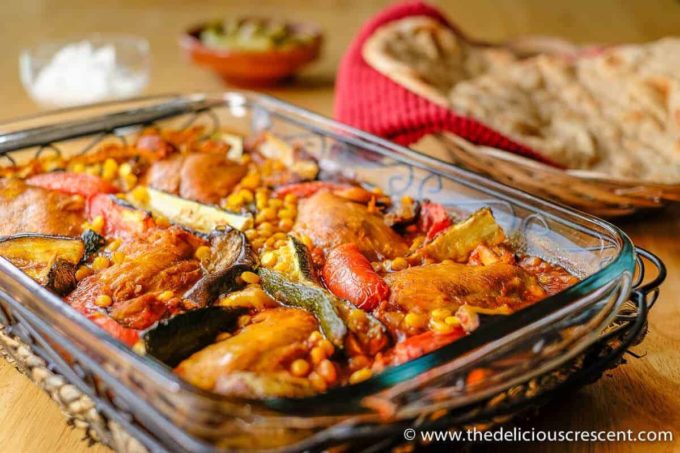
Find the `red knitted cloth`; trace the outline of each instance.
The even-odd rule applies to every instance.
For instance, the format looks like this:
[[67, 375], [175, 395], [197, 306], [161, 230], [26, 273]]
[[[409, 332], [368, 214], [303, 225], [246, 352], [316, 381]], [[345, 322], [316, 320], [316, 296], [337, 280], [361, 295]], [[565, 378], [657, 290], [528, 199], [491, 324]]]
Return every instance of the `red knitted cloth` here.
[[457, 34], [461, 34], [438, 10], [420, 1], [409, 1], [391, 6], [378, 14], [364, 25], [344, 56], [341, 62], [336, 83], [334, 115], [340, 121], [403, 145], [411, 144], [427, 134], [446, 131], [451, 132], [473, 143], [506, 150], [547, 163], [551, 163], [533, 150], [506, 137], [477, 121], [442, 107], [410, 91], [381, 74], [366, 63], [362, 56], [362, 47], [366, 39], [379, 27], [389, 22], [410, 16], [423, 15], [432, 17], [452, 28]]

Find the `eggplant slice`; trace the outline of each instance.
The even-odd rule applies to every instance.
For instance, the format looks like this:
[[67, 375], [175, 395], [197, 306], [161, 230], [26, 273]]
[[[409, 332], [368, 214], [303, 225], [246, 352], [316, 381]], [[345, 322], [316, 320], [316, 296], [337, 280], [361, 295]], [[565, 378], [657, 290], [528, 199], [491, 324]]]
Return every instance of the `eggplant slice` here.
[[82, 261], [85, 254], [85, 246], [83, 241], [79, 238], [28, 233], [11, 236], [0, 237], [0, 255], [9, 261], [39, 283], [62, 297], [74, 289], [77, 283], [75, 276], [78, 264]]
[[230, 227], [242, 231], [252, 227], [253, 223], [252, 215], [245, 213], [239, 213], [227, 211], [216, 206], [204, 204], [186, 199], [148, 187], [147, 189], [148, 199], [144, 202], [129, 200], [136, 208], [145, 210], [154, 215], [161, 215], [165, 217], [172, 223], [203, 235], [209, 234], [220, 227]]
[[237, 308], [227, 308], [214, 306], [186, 312], [164, 320], [160, 321], [145, 331], [141, 336], [146, 354], [173, 368], [189, 356], [215, 342], [216, 337], [221, 333], [235, 330], [238, 326], [238, 320], [240, 316], [247, 313], [247, 309]]
[[237, 279], [243, 272], [255, 269], [257, 261], [248, 241], [243, 233], [237, 230], [229, 230], [227, 231], [215, 231], [210, 235], [211, 251], [211, 258], [204, 268], [205, 275], [198, 281], [184, 294], [184, 298], [192, 300], [202, 307], [209, 306], [223, 294], [239, 289], [243, 286]]

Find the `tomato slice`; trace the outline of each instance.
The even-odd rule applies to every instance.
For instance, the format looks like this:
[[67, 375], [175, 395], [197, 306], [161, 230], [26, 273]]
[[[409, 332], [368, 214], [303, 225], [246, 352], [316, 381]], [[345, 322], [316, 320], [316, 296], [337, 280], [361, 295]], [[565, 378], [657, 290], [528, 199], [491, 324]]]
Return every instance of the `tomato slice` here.
[[453, 332], [444, 334], [428, 331], [424, 333], [412, 336], [397, 344], [392, 351], [391, 364], [396, 365], [407, 362], [433, 351], [462, 337], [465, 336], [465, 332], [461, 326], [456, 326]]
[[101, 178], [96, 176], [83, 173], [65, 172], [50, 172], [33, 176], [27, 179], [26, 183], [30, 185], [56, 191], [72, 194], [78, 194], [87, 197], [102, 193], [114, 193], [118, 191], [115, 186]]
[[97, 194], [89, 199], [87, 213], [90, 221], [100, 215], [104, 220], [104, 227], [103, 232], [105, 236], [135, 236], [143, 234], [155, 226], [155, 223], [148, 213], [119, 203], [114, 196], [107, 194]]
[[136, 330], [124, 327], [108, 316], [101, 313], [95, 312], [87, 315], [88, 318], [112, 336], [130, 347], [134, 346], [139, 339], [139, 332]]
[[292, 194], [300, 198], [306, 198], [311, 196], [322, 189], [337, 190], [349, 189], [354, 186], [343, 184], [324, 181], [313, 181], [309, 182], [290, 184], [277, 188], [274, 192], [274, 196], [281, 198], [288, 194]]
[[445, 208], [440, 204], [427, 201], [422, 204], [420, 213], [419, 226], [420, 230], [426, 234], [427, 240], [431, 240], [439, 233], [453, 224], [453, 222]]
[[386, 300], [389, 295], [389, 287], [381, 277], [376, 273], [368, 260], [354, 243], [347, 243], [332, 249], [329, 253], [323, 268], [323, 276], [327, 286], [335, 295], [349, 301], [359, 308], [366, 310], [373, 310], [382, 300]]

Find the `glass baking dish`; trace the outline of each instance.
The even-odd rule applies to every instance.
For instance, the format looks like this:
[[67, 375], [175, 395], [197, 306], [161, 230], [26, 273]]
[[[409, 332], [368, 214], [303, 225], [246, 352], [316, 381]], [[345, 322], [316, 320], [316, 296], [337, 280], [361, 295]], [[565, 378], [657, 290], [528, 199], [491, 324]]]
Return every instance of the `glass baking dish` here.
[[[177, 450], [313, 448], [382, 435], [419, 420], [464, 408], [564, 363], [595, 342], [631, 294], [637, 258], [633, 244], [623, 232], [607, 222], [552, 203], [269, 97], [236, 91], [226, 93], [159, 96], [58, 111], [0, 125], [0, 158], [12, 163], [56, 153], [68, 155], [87, 152], [108, 141], [123, 141], [142, 127], [187, 127], [204, 123], [209, 133], [220, 127], [248, 135], [266, 130], [303, 145], [328, 170], [339, 170], [370, 185], [380, 186], [391, 195], [430, 199], [446, 205], [455, 216], [462, 216], [489, 205], [498, 221], [519, 249], [563, 266], [582, 279], [578, 284], [512, 315], [486, 323], [470, 335], [422, 357], [386, 371], [362, 383], [335, 389], [313, 398], [246, 401], [204, 392], [186, 383], [161, 364], [138, 355], [97, 328], [59, 298], [44, 289], [6, 261], [0, 258], [0, 321], [11, 333], [27, 339], [66, 371], [66, 377], [87, 394], [106, 402], [103, 412], [114, 420], [133, 422], [136, 438]], [[470, 379], [482, 372], [484, 379]]]

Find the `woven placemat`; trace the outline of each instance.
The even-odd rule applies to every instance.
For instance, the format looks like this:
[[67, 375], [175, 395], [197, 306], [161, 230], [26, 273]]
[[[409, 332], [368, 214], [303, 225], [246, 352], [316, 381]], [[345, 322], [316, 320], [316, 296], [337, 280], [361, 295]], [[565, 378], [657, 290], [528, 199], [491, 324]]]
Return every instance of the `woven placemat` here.
[[[477, 429], [484, 430], [518, 420], [529, 419], [537, 414], [541, 407], [551, 399], [550, 395], [557, 390], [568, 390], [562, 386], [571, 382], [575, 388], [597, 381], [605, 371], [614, 369], [625, 362], [620, 353], [643, 340], [647, 327], [643, 327], [628, 340], [625, 347], [619, 337], [611, 338], [599, 347], [584, 352], [558, 368], [498, 394], [467, 414], [464, 421], [444, 417], [435, 424], [444, 429], [467, 429], [474, 425]], [[8, 334], [0, 327], [0, 355], [47, 393], [59, 406], [69, 425], [84, 431], [84, 440], [90, 443], [99, 442], [120, 453], [147, 453], [147, 449], [119, 425], [101, 414], [93, 401], [60, 375], [52, 371], [43, 359], [34, 353], [32, 349], [18, 338]], [[400, 438], [386, 439], [370, 446], [369, 450], [375, 447], [398, 450], [406, 445]], [[470, 417], [477, 420], [470, 424]], [[489, 417], [489, 412], [498, 414]], [[357, 447], [366, 448], [359, 443]], [[533, 404], [522, 404], [528, 401]]]
[[7, 334], [4, 329], [0, 327], [0, 355], [18, 370], [25, 375], [50, 396], [56, 403], [65, 417], [69, 426], [83, 430], [84, 434], [84, 440], [91, 444], [99, 442], [120, 453], [147, 453], [147, 449], [131, 436], [115, 422], [108, 420], [98, 412], [95, 403], [90, 398], [68, 382], [60, 375], [50, 370], [45, 360], [35, 354], [30, 347], [17, 338]]

